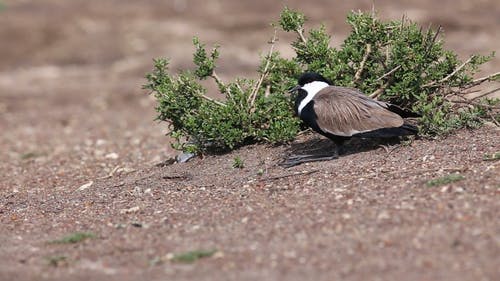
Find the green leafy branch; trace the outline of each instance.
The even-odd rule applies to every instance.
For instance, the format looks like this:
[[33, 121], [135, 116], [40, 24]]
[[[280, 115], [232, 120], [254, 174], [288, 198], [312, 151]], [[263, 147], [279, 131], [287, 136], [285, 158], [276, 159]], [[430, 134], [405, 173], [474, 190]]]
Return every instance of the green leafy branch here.
[[[293, 98], [286, 94], [288, 89], [296, 84], [297, 77], [304, 71], [316, 71], [340, 86], [355, 87], [373, 98], [390, 102], [423, 114], [419, 121], [421, 135], [431, 137], [445, 134], [462, 127], [478, 127], [485, 119], [497, 123], [500, 118], [499, 101], [486, 97], [500, 88], [479, 93], [477, 87], [486, 83], [500, 81], [499, 72], [481, 78], [473, 79], [481, 65], [489, 61], [495, 55], [472, 55], [462, 63], [455, 52], [445, 49], [441, 34], [441, 28], [424, 30], [415, 23], [405, 18], [386, 22], [379, 20], [374, 13], [351, 13], [346, 17], [353, 30], [338, 49], [330, 46], [331, 37], [324, 26], [305, 30], [306, 17], [300, 12], [285, 8], [282, 12], [275, 28], [268, 53], [261, 58], [257, 80], [240, 78], [224, 83], [216, 73], [216, 64], [220, 54], [218, 45], [207, 51], [206, 46], [195, 37], [193, 41], [195, 49], [193, 60], [197, 68], [193, 71], [183, 71], [177, 75], [168, 74], [168, 59], [155, 59], [153, 71], [146, 75], [148, 82], [144, 87], [152, 92], [157, 100], [158, 120], [170, 122], [174, 148], [186, 151], [202, 153], [226, 151], [245, 144], [257, 142], [282, 143], [292, 140], [301, 129], [301, 122], [292, 114]], [[285, 32], [293, 32], [298, 36], [291, 44], [295, 51], [295, 58], [285, 58], [274, 49], [278, 39], [276, 26]], [[198, 81], [208, 78], [213, 79], [223, 97], [219, 99], [209, 97]]]

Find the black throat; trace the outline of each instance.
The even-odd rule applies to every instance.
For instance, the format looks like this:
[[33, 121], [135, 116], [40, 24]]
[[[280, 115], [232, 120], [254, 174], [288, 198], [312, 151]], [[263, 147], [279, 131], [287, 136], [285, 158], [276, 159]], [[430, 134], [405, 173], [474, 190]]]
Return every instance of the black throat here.
[[295, 108], [295, 113], [298, 117], [299, 116], [298, 111], [299, 106], [301, 102], [307, 95], [307, 91], [303, 90], [304, 89], [299, 89], [297, 92], [297, 97], [296, 95], [294, 110]]

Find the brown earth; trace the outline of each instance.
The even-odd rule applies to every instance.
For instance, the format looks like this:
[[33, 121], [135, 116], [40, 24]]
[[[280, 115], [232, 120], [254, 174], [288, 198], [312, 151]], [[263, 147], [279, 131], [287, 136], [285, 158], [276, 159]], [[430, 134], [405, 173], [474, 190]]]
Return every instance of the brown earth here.
[[[349, 30], [344, 21], [347, 10], [370, 10], [372, 1], [175, 1], [3, 0], [4, 7], [0, 12], [0, 221], [0, 280], [390, 280], [498, 280], [500, 276], [500, 161], [483, 161], [484, 155], [500, 151], [500, 130], [492, 124], [475, 131], [463, 130], [444, 140], [416, 140], [410, 145], [394, 146], [387, 150], [371, 143], [354, 141], [347, 155], [337, 160], [284, 169], [275, 165], [289, 150], [330, 144], [311, 135], [301, 137], [290, 146], [272, 147], [261, 145], [246, 147], [226, 155], [208, 157], [183, 164], [156, 166], [175, 155], [165, 136], [166, 126], [154, 122], [154, 100], [141, 89], [144, 74], [151, 69], [151, 58], [162, 56], [171, 58], [172, 71], [191, 66], [191, 37], [196, 34], [204, 41], [222, 44], [219, 73], [224, 80], [241, 75], [252, 76], [272, 31], [268, 23], [276, 19], [283, 4], [303, 10], [315, 26], [323, 21], [334, 36], [332, 44], [339, 45]], [[381, 18], [398, 18], [404, 13], [426, 27], [430, 23], [444, 27], [448, 47], [458, 51], [464, 59], [468, 54], [500, 51], [500, 5], [495, 1], [408, 0], [404, 1], [376, 1]], [[167, 259], [171, 254], [202, 249], [218, 249], [214, 255], [189, 264], [177, 263]], [[56, 244], [48, 242], [78, 231], [93, 232], [97, 237], [75, 244]], [[459, 172], [465, 179], [450, 184], [428, 187], [427, 180]], [[500, 61], [498, 57], [484, 67], [484, 73], [499, 71]], [[290, 56], [289, 36], [281, 35], [280, 50]], [[245, 167], [239, 170], [232, 167], [236, 155], [244, 160]]]

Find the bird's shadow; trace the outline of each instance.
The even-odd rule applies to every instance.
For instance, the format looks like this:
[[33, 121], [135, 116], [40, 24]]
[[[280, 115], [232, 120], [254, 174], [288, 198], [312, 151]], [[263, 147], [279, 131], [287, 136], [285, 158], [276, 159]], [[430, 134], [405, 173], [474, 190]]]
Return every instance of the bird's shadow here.
[[[368, 139], [358, 138], [353, 138], [345, 142], [340, 151], [340, 157], [363, 152], [379, 149], [383, 146], [391, 146], [400, 144], [401, 140], [397, 137], [393, 138], [372, 138]], [[320, 137], [313, 137], [304, 141], [292, 143], [285, 151], [286, 157], [293, 155], [301, 155], [305, 154], [314, 155], [319, 155], [334, 151], [335, 145], [332, 140]]]

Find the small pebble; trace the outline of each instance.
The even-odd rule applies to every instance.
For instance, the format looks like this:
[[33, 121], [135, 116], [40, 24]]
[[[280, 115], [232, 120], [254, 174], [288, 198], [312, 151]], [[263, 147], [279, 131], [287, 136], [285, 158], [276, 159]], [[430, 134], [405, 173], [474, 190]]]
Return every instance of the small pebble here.
[[119, 155], [117, 153], [113, 152], [111, 153], [109, 153], [105, 155], [105, 158], [110, 159], [118, 159], [119, 157]]

